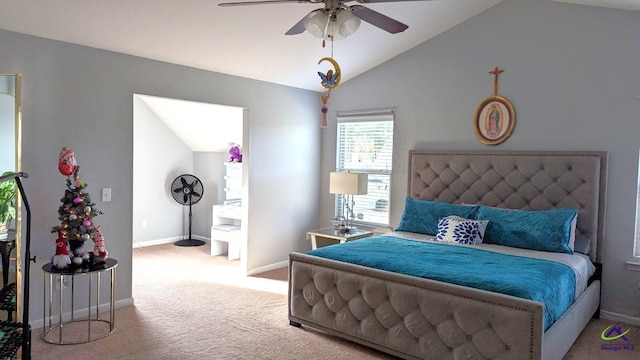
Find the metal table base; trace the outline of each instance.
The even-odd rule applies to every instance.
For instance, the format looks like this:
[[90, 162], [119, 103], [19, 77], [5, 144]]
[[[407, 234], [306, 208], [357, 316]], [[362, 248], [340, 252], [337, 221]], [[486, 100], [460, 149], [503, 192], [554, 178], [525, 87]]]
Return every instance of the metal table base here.
[[[43, 308], [44, 320], [42, 339], [46, 342], [53, 344], [66, 345], [81, 344], [97, 340], [106, 337], [115, 331], [115, 294], [114, 290], [116, 275], [117, 260], [109, 258], [103, 263], [92, 265], [86, 268], [57, 269], [51, 264], [46, 264], [42, 267], [44, 274]], [[76, 278], [83, 275], [88, 278], [88, 297], [87, 316], [80, 319], [75, 319], [75, 294]], [[109, 288], [110, 292], [109, 305], [109, 319], [100, 318], [100, 302], [101, 276], [103, 272], [109, 272], [110, 277]], [[73, 324], [86, 322], [87, 326], [86, 340], [65, 340], [63, 329]], [[70, 319], [66, 321], [63, 317], [65, 306], [65, 280], [69, 277], [71, 282], [70, 307]], [[96, 322], [107, 323], [109, 330], [98, 335], [92, 334], [92, 325], [96, 329]], [[57, 323], [54, 323], [54, 285], [58, 293], [57, 316]], [[95, 304], [93, 304], [94, 283], [95, 281]], [[92, 305], [96, 305], [94, 314]], [[56, 282], [53, 277], [57, 277]]]

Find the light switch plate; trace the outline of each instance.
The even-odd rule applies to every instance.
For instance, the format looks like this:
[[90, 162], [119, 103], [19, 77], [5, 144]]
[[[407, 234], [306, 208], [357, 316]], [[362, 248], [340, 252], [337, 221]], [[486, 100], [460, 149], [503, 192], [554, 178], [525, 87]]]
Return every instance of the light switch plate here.
[[102, 191], [102, 201], [105, 202], [110, 202], [111, 200], [111, 188], [103, 188]]

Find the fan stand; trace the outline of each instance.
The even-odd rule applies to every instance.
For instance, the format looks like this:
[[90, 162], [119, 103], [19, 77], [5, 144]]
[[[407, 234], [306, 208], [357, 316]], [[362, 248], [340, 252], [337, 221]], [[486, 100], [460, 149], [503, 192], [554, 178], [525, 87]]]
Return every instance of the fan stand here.
[[174, 245], [184, 247], [186, 247], [201, 246], [205, 244], [205, 242], [201, 240], [193, 239], [191, 238], [192, 216], [192, 210], [191, 212], [192, 204], [191, 200], [190, 198], [189, 205], [189, 235], [188, 239], [186, 239], [180, 240], [174, 243]]

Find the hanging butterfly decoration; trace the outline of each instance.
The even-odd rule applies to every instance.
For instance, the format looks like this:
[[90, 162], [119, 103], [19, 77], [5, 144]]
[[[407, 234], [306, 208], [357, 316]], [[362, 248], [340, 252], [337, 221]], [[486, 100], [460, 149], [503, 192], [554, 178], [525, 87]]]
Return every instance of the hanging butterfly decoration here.
[[320, 96], [322, 105], [321, 110], [321, 119], [320, 126], [325, 129], [328, 125], [328, 119], [327, 117], [328, 109], [327, 105], [330, 97], [330, 93], [332, 89], [336, 88], [340, 83], [341, 77], [341, 72], [340, 68], [338, 64], [334, 59], [329, 57], [325, 57], [320, 60], [318, 64], [322, 63], [323, 61], [327, 61], [332, 64], [334, 69], [329, 69], [326, 74], [318, 71], [318, 75], [320, 76], [321, 80], [321, 85], [326, 89], [324, 94]]
[[322, 81], [321, 83], [323, 87], [329, 87], [329, 88], [335, 85], [338, 77], [341, 74], [337, 73], [333, 73], [333, 69], [332, 71], [331, 69], [327, 71], [327, 74], [323, 74], [322, 72], [317, 72], [320, 77]]

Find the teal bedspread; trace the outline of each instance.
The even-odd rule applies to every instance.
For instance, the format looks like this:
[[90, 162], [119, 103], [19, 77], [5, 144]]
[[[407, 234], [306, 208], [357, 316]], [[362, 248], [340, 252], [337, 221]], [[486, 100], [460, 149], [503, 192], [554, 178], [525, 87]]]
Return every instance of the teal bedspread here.
[[575, 273], [569, 266], [551, 261], [498, 253], [470, 247], [448, 245], [439, 243], [413, 241], [382, 235], [325, 247], [307, 252], [311, 255], [393, 272], [445, 282], [510, 295], [543, 303], [545, 311], [544, 326], [545, 331], [564, 313], [573, 302], [575, 289]]

